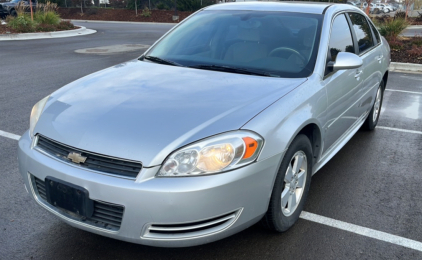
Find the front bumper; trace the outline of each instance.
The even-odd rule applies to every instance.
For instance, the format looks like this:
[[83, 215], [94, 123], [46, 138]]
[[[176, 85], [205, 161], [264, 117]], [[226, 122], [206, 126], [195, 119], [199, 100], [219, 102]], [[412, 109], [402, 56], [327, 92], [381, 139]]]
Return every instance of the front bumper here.
[[[160, 166], [142, 169], [136, 181], [105, 175], [85, 170], [59, 161], [31, 148], [31, 140], [27, 131], [20, 139], [18, 155], [19, 169], [29, 192], [39, 204], [71, 225], [91, 232], [125, 241], [154, 246], [175, 247], [192, 246], [212, 242], [236, 233], [259, 221], [267, 209], [276, 173], [282, 156], [279, 154], [265, 160], [225, 173], [207, 176], [192, 177], [159, 178], [153, 177], [158, 170]], [[30, 176], [43, 180], [48, 176], [56, 178], [82, 187], [89, 191], [90, 199], [124, 206], [124, 212], [119, 230], [111, 230], [88, 224], [63, 212], [40, 198]], [[167, 230], [154, 233], [150, 232], [153, 228]], [[229, 219], [222, 224], [218, 220]], [[210, 224], [209, 228], [199, 227]], [[180, 227], [184, 227], [184, 231], [180, 231]]]

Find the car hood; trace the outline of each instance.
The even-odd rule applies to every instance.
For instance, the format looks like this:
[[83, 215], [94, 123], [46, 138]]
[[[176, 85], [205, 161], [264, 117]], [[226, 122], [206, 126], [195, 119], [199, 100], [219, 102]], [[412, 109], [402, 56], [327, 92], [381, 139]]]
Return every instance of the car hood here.
[[34, 131], [64, 144], [88, 151], [115, 157], [141, 161], [145, 167], [159, 165], [174, 150], [191, 142], [220, 133], [238, 129], [264, 109], [296, 87], [307, 80], [303, 78], [299, 79], [274, 78], [210, 71], [164, 65], [135, 60], [100, 71], [73, 82], [53, 93], [49, 99]]

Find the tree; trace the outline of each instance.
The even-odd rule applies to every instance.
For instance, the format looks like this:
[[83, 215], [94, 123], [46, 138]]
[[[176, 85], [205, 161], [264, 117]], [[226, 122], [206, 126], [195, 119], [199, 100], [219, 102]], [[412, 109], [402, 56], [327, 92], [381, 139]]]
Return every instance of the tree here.
[[372, 0], [365, 0], [366, 4], [367, 2], [367, 8], [366, 6], [365, 12], [368, 16], [369, 15], [370, 7], [371, 2], [372, 4]]
[[410, 8], [415, 2], [415, 0], [404, 0], [404, 3], [406, 7], [405, 14], [405, 20], [407, 20], [408, 14]]

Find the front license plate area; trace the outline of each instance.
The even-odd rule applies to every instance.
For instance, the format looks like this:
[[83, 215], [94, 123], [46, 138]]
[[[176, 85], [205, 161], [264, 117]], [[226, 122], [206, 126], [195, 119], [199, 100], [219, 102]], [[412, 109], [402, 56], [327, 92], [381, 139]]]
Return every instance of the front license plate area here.
[[84, 217], [91, 217], [93, 212], [93, 200], [89, 200], [89, 192], [85, 189], [79, 186], [57, 179], [53, 177], [47, 177], [45, 180], [46, 193], [47, 201], [52, 205], [66, 210], [81, 216]]

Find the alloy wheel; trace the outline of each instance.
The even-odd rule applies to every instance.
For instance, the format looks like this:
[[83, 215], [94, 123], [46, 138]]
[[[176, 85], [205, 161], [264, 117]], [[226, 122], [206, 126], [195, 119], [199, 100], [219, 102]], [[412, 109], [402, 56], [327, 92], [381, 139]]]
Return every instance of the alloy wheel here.
[[376, 121], [378, 117], [379, 111], [380, 113], [381, 97], [381, 88], [378, 88], [378, 90], [376, 96], [374, 107], [373, 114], [373, 122], [377, 122]]
[[284, 180], [284, 186], [283, 190], [281, 194], [281, 206], [282, 212], [285, 216], [289, 216], [293, 214], [298, 206], [301, 200], [304, 190], [306, 182], [307, 174], [307, 159], [306, 154], [302, 151], [297, 151], [293, 156], [290, 161], [288, 168], [287, 168]]

